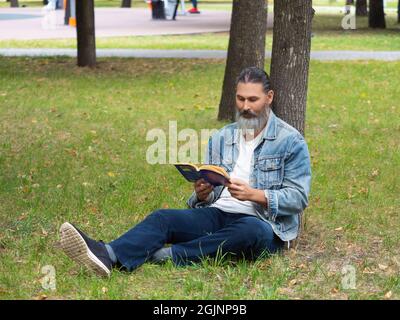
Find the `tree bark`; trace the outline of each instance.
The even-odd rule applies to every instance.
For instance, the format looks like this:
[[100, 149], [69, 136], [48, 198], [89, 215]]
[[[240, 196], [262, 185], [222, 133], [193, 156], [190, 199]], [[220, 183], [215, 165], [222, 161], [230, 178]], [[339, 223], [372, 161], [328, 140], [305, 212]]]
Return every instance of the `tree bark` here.
[[85, 66], [94, 67], [96, 63], [95, 31], [94, 14], [94, 0], [87, 0], [83, 1], [76, 1], [77, 42], [78, 52], [78, 66], [84, 67]]
[[367, 0], [357, 0], [356, 3], [356, 16], [366, 16], [368, 15], [367, 4]]
[[11, 0], [10, 3], [10, 7], [19, 7], [19, 1], [17, 0]]
[[400, 23], [400, 0], [398, 2], [398, 12], [397, 10], [398, 16], [398, 23]]
[[130, 0], [122, 0], [121, 8], [131, 8], [132, 1]]
[[383, 0], [370, 0], [369, 3], [369, 27], [372, 28], [382, 28], [382, 29], [386, 28], [386, 25], [384, 11]]
[[70, 0], [66, 0], [65, 7], [64, 24], [65, 25], [69, 25], [69, 20], [71, 15], [70, 14], [71, 7], [70, 4]]
[[265, 41], [267, 25], [267, 2], [264, 0], [233, 0], [232, 14], [230, 30], [230, 34], [227, 58], [221, 98], [219, 107], [218, 120], [229, 120], [234, 121], [236, 108], [235, 85], [236, 78], [243, 69], [247, 67], [254, 66], [264, 69], [265, 51]]
[[311, 42], [311, 30], [313, 11], [311, 1], [307, 0], [274, 0], [274, 18], [273, 41], [271, 67], [271, 84], [275, 94], [273, 104], [273, 109], [276, 115], [297, 129], [304, 135], [308, 80]]

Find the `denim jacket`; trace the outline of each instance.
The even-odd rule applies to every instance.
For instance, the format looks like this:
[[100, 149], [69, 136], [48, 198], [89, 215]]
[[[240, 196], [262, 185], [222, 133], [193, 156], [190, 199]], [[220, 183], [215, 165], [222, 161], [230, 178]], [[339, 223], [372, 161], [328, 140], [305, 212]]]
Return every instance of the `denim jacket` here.
[[[297, 238], [299, 226], [299, 214], [307, 207], [311, 181], [310, 157], [307, 145], [302, 135], [294, 128], [276, 116], [271, 110], [268, 121], [261, 140], [254, 151], [252, 161], [252, 169], [250, 175], [250, 187], [263, 190], [268, 203], [267, 207], [255, 203], [258, 217], [270, 224], [276, 235], [284, 241], [289, 241]], [[228, 173], [232, 172], [238, 157], [239, 130], [236, 122], [224, 127], [210, 137], [208, 143], [205, 163], [222, 166]], [[225, 186], [217, 186], [205, 201], [199, 201], [194, 191], [186, 204], [191, 208], [208, 207], [219, 198]]]

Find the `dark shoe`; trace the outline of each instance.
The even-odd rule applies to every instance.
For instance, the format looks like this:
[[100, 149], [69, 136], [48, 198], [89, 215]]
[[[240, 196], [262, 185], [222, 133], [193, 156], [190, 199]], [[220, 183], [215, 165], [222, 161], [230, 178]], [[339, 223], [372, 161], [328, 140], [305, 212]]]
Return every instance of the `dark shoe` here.
[[61, 246], [66, 255], [79, 264], [83, 265], [92, 271], [97, 275], [102, 276], [110, 276], [113, 265], [105, 245], [102, 241], [96, 241], [90, 238], [77, 228], [68, 222], [64, 222], [60, 228]]

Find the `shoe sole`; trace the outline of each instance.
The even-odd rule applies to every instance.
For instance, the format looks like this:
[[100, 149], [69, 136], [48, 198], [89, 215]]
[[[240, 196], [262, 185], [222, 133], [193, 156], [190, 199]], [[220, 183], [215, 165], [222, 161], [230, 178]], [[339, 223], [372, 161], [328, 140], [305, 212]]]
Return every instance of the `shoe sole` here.
[[104, 277], [109, 277], [111, 273], [109, 269], [92, 253], [82, 236], [79, 233], [70, 223], [66, 222], [60, 228], [61, 246], [66, 255], [74, 261], [80, 265], [83, 265], [87, 268], [95, 273], [96, 275]]

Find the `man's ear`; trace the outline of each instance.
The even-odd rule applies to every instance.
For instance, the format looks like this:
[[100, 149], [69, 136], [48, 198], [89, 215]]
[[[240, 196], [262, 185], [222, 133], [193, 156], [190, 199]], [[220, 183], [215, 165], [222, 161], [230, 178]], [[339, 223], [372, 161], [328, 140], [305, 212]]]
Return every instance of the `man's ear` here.
[[272, 104], [272, 103], [274, 96], [274, 92], [273, 90], [269, 90], [267, 94], [267, 96], [268, 104]]

